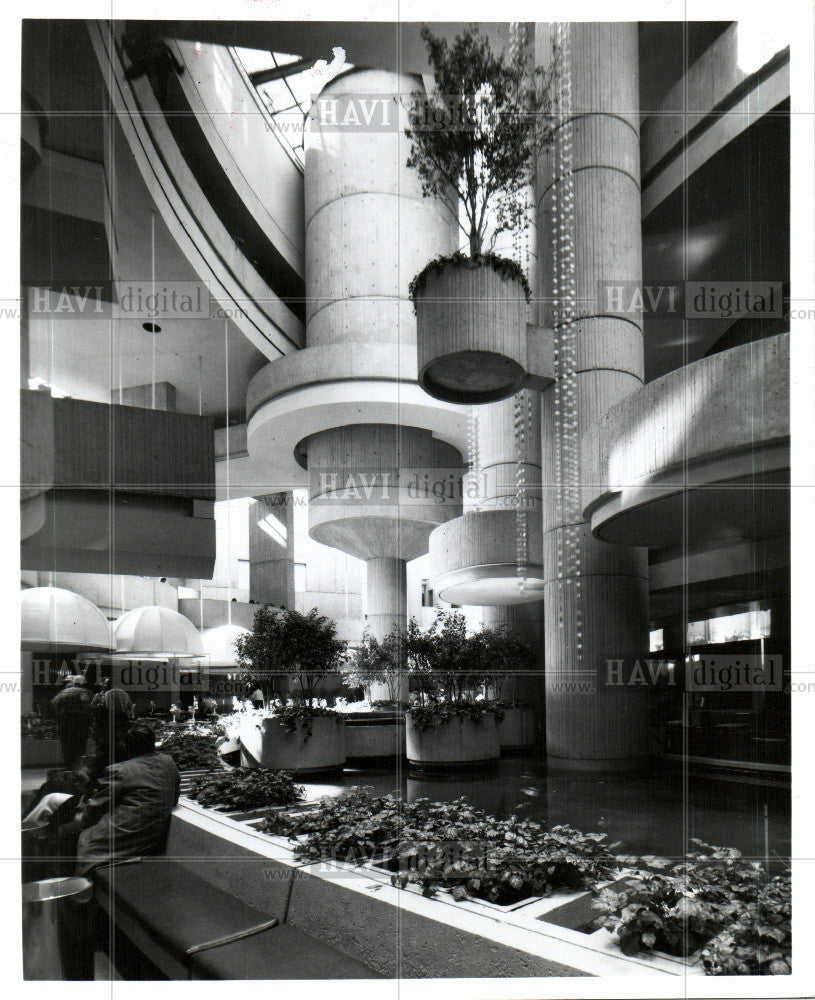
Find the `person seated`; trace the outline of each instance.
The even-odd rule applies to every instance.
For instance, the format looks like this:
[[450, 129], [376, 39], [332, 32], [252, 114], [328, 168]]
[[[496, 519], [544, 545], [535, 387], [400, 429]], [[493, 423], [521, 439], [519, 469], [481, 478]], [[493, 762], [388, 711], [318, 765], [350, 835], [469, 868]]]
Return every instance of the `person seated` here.
[[75, 851], [76, 863], [75, 874], [84, 875], [105, 862], [161, 853], [165, 847], [171, 813], [177, 803], [180, 789], [180, 774], [174, 761], [167, 755], [156, 751], [154, 730], [140, 724], [132, 727], [125, 736], [124, 745], [125, 760], [106, 767], [89, 797], [81, 803], [74, 820], [61, 826], [58, 833], [59, 854], [65, 858]]

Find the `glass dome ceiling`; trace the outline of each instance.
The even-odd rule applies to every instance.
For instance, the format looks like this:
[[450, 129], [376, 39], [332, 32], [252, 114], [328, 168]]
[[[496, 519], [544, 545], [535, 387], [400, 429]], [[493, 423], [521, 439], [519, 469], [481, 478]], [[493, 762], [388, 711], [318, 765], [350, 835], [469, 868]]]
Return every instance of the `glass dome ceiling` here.
[[335, 47], [332, 60], [304, 58], [290, 54], [241, 48], [234, 49], [250, 80], [257, 90], [275, 123], [278, 135], [290, 149], [301, 168], [304, 164], [304, 137], [305, 123], [315, 95], [336, 75], [353, 67], [346, 62], [344, 49]]

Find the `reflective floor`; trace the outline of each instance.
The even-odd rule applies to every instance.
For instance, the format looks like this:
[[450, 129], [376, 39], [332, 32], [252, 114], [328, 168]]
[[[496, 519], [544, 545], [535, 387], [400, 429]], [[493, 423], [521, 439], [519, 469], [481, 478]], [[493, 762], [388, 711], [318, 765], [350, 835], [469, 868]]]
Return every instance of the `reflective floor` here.
[[768, 780], [740, 775], [685, 774], [678, 768], [661, 767], [648, 774], [619, 775], [547, 770], [544, 764], [534, 757], [508, 757], [486, 768], [464, 774], [421, 774], [402, 767], [345, 771], [341, 779], [324, 785], [326, 792], [356, 785], [367, 785], [382, 793], [400, 788], [410, 801], [420, 797], [449, 802], [463, 795], [470, 803], [501, 818], [514, 814], [550, 825], [569, 824], [584, 831], [607, 833], [609, 843], [621, 842], [616, 852], [681, 857], [691, 836], [715, 845], [734, 847], [757, 860], [770, 859], [771, 869], [778, 870], [790, 856], [790, 789]]

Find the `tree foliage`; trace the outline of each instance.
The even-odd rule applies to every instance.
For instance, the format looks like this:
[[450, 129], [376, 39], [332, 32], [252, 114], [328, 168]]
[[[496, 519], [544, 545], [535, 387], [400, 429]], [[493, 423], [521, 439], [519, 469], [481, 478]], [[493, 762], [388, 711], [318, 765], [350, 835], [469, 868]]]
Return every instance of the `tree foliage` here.
[[265, 606], [256, 612], [252, 632], [235, 640], [239, 664], [248, 671], [250, 676], [259, 680], [265, 697], [269, 700], [275, 677], [288, 676], [296, 682], [290, 687], [289, 694], [296, 704], [308, 707], [313, 705], [318, 684], [328, 673], [337, 670], [348, 645], [336, 636], [336, 624], [313, 608], [306, 615], [296, 611]]
[[413, 144], [407, 166], [418, 169], [425, 197], [437, 197], [447, 204], [458, 219], [460, 205], [465, 221], [459, 223], [468, 241], [470, 254], [475, 257], [492, 248], [500, 232], [522, 228], [527, 223], [521, 191], [530, 181], [537, 153], [550, 139], [552, 131], [551, 99], [553, 71], [531, 70], [522, 46], [517, 56], [493, 53], [488, 38], [470, 27], [451, 44], [424, 27], [422, 31], [435, 81], [435, 91], [425, 96], [416, 94], [408, 112], [409, 124], [406, 134]]
[[399, 679], [402, 662], [402, 638], [399, 630], [394, 630], [379, 642], [366, 628], [361, 643], [353, 652], [343, 670], [344, 683], [349, 687], [366, 687], [373, 683], [387, 684], [391, 702], [397, 702], [399, 695]]

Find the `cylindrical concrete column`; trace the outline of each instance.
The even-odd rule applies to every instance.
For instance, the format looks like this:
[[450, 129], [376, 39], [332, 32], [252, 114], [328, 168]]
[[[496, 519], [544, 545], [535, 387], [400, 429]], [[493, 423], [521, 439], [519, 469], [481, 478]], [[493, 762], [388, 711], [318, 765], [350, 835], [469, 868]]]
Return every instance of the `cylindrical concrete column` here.
[[[423, 196], [420, 174], [406, 164], [411, 148], [403, 130], [408, 123], [404, 97], [421, 87], [418, 78], [376, 70], [353, 70], [331, 81], [314, 103], [306, 143], [305, 188], [307, 315], [306, 341], [309, 349], [353, 344], [363, 358], [369, 345], [387, 345], [406, 380], [416, 378], [416, 320], [409, 294], [410, 281], [429, 259], [456, 248], [457, 220], [441, 201]], [[368, 568], [368, 628], [377, 639], [406, 624], [406, 561], [425, 554], [431, 529], [460, 513], [461, 454], [426, 430], [410, 426], [362, 423], [333, 427], [310, 436], [298, 446], [307, 457], [310, 483], [309, 530], [310, 538], [365, 560]], [[325, 398], [328, 412], [334, 400]]]
[[407, 624], [406, 579], [405, 560], [389, 557], [368, 559], [367, 564], [367, 626], [372, 636], [381, 642], [394, 628], [404, 629]]
[[249, 592], [250, 601], [293, 609], [295, 605], [293, 538], [293, 499], [290, 491], [257, 497], [255, 503], [249, 505], [249, 567], [250, 571]]
[[[583, 474], [580, 437], [608, 409], [643, 383], [642, 317], [637, 313], [610, 310], [600, 293], [603, 282], [641, 282], [637, 25], [633, 23], [572, 23], [559, 38], [559, 124], [553, 145], [540, 156], [537, 173], [538, 237], [542, 302], [539, 324], [556, 330], [556, 382], [543, 393], [542, 413], [545, 640], [548, 756], [571, 766], [626, 766], [644, 757], [648, 743], [647, 693], [641, 688], [608, 683], [607, 663], [622, 660], [629, 665], [648, 651], [647, 550], [610, 545], [594, 538], [583, 518], [580, 490]], [[552, 60], [555, 25], [537, 25], [536, 54], [539, 66]]]
[[310, 477], [309, 532], [313, 539], [367, 561], [368, 569], [368, 628], [380, 640], [395, 626], [406, 626], [406, 562], [426, 553], [431, 530], [461, 512], [460, 477], [461, 456], [456, 449], [432, 437], [430, 431], [377, 424], [340, 427], [314, 435], [306, 441]]
[[430, 546], [434, 590], [442, 600], [459, 605], [501, 605], [540, 601], [543, 576], [540, 510], [541, 498], [540, 393], [526, 389], [511, 398], [478, 407], [476, 414], [477, 433], [463, 490], [465, 515], [436, 529], [431, 537]]

